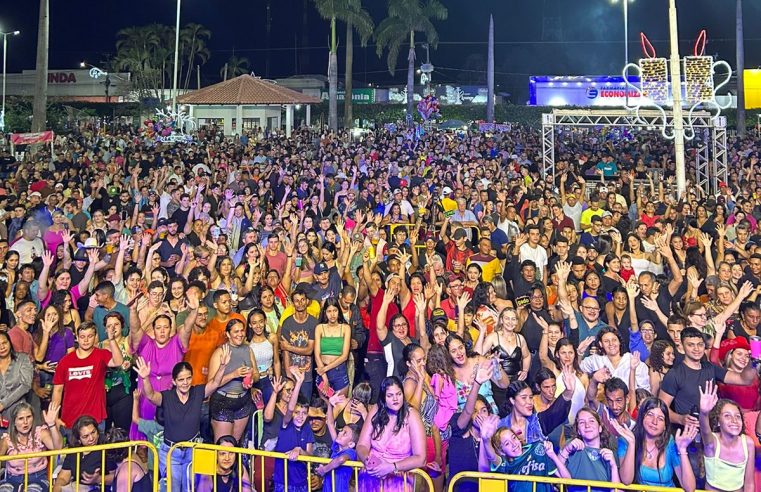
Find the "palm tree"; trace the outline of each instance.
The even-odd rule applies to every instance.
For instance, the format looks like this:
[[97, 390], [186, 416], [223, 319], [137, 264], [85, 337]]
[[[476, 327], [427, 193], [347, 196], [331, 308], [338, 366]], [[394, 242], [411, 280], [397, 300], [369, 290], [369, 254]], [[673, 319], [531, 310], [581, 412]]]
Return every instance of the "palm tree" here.
[[408, 36], [409, 44], [407, 82], [407, 99], [406, 116], [408, 124], [412, 122], [414, 94], [415, 31], [425, 32], [427, 42], [434, 48], [438, 45], [439, 37], [432, 20], [445, 20], [448, 15], [448, 9], [438, 0], [388, 0], [388, 17], [379, 24], [375, 34], [377, 51], [379, 58], [382, 54], [384, 49], [388, 47], [387, 62], [389, 71], [393, 75], [400, 50], [403, 42]]
[[116, 44], [117, 52], [113, 63], [116, 68], [130, 71], [132, 75], [132, 83], [143, 97], [152, 97], [161, 100], [164, 96], [168, 77], [171, 72], [174, 46], [174, 29], [168, 26], [156, 24], [145, 26], [131, 27], [120, 30], [117, 34], [117, 40]]
[[187, 67], [184, 88], [188, 88], [193, 69], [198, 61], [200, 65], [205, 64], [208, 60], [210, 53], [206, 46], [206, 42], [211, 36], [211, 31], [202, 25], [195, 23], [190, 23], [181, 29], [181, 39], [184, 44], [189, 45], [189, 49], [187, 55]]
[[346, 46], [345, 77], [344, 88], [345, 92], [344, 111], [344, 126], [352, 125], [353, 118], [352, 95], [353, 86], [352, 82], [353, 60], [353, 35], [355, 28], [360, 36], [361, 47], [365, 47], [373, 33], [374, 27], [374, 23], [367, 10], [362, 7], [360, 0], [358, 7], [351, 7], [347, 13], [346, 22]]
[[232, 55], [224, 66], [220, 70], [220, 76], [225, 80], [229, 78], [234, 78], [238, 76], [249, 72], [250, 61], [245, 57], [239, 57], [235, 55]]
[[47, 118], [47, 88], [48, 56], [49, 34], [49, 0], [40, 0], [40, 9], [39, 13], [36, 64], [35, 90], [33, 104], [33, 116], [31, 130], [33, 132], [41, 132], [46, 128]]
[[336, 29], [336, 20], [347, 21], [351, 19], [359, 24], [364, 24], [370, 21], [369, 14], [363, 11], [361, 4], [361, 0], [315, 0], [315, 5], [318, 12], [322, 18], [330, 21], [331, 34], [329, 44], [329, 58], [328, 69], [329, 91], [329, 113], [328, 122], [330, 130], [337, 131], [338, 126], [337, 107], [337, 76], [338, 72], [337, 59], [337, 49], [338, 45]]
[[743, 13], [743, 0], [736, 0], [736, 48], [737, 92], [737, 130], [738, 134], [741, 138], [745, 136], [746, 128], [746, 118], [744, 88], [744, 42]]

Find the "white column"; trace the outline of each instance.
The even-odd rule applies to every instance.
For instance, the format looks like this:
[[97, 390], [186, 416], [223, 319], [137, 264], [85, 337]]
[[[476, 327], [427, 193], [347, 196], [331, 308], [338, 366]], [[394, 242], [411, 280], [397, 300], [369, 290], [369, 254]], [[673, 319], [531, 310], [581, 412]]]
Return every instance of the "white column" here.
[[236, 106], [236, 128], [235, 133], [239, 134], [238, 135], [242, 134], [243, 118], [243, 108], [241, 105], [237, 105], [239, 106]]
[[677, 14], [675, 0], [670, 0], [669, 5], [669, 20], [670, 42], [671, 54], [670, 59], [673, 103], [674, 138], [676, 172], [677, 190], [677, 197], [681, 198], [685, 192], [686, 184], [685, 141], [682, 101], [681, 69], [678, 42]]
[[306, 105], [306, 125], [307, 127], [311, 127], [311, 105]]
[[294, 112], [294, 105], [286, 105], [286, 137], [290, 137], [292, 132]]

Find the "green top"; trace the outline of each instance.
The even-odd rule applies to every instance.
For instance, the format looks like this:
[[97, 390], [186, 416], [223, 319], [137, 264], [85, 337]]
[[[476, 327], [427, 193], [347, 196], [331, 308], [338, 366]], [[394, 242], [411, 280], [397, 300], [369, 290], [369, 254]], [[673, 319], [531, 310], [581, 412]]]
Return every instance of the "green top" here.
[[329, 337], [323, 335], [320, 340], [320, 347], [321, 355], [336, 356], [341, 356], [342, 354], [344, 342], [344, 336]]

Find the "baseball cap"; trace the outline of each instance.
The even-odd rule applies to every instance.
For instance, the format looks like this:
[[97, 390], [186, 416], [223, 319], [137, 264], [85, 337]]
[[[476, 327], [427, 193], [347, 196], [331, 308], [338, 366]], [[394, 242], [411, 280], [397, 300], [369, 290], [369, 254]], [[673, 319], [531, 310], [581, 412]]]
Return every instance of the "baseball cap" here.
[[450, 195], [453, 191], [451, 187], [447, 186], [446, 186], [441, 190], [442, 197]]
[[168, 220], [165, 218], [160, 218], [157, 223], [157, 227], [160, 227], [168, 225]]
[[437, 308], [432, 311], [431, 317], [431, 321], [433, 324], [442, 323], [445, 325], [448, 323], [449, 319], [445, 312], [442, 308]]
[[319, 263], [314, 266], [314, 274], [317, 275], [328, 271], [329, 269], [326, 263], [322, 262]]

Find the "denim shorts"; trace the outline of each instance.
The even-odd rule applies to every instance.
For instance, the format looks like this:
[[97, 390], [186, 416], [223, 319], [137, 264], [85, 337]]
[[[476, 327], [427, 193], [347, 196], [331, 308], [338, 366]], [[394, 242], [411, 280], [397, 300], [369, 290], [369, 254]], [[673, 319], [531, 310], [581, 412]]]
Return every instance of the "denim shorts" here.
[[[330, 386], [334, 391], [338, 391], [345, 388], [349, 386], [349, 380], [347, 371], [345, 363], [333, 369], [329, 370], [326, 374]], [[317, 378], [319, 384], [322, 378], [318, 375]]]

